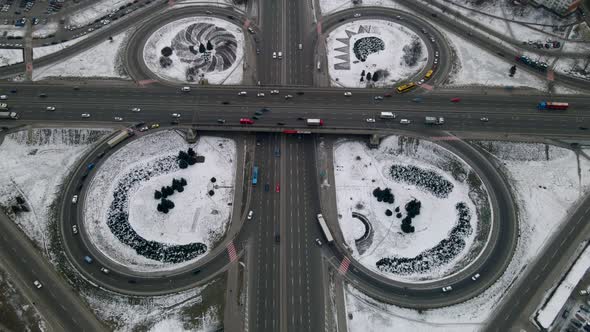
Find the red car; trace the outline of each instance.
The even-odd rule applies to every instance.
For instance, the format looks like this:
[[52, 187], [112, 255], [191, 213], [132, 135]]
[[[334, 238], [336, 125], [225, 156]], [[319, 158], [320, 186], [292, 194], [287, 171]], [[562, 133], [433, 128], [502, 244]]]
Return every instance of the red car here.
[[278, 184], [277, 183], [275, 191], [278, 193], [279, 191], [280, 193], [280, 185]]
[[241, 118], [240, 120], [240, 124], [246, 124], [250, 125], [255, 123], [254, 122], [252, 119], [246, 118]]
[[449, 101], [453, 102], [457, 103], [455, 102], [459, 102], [462, 100], [460, 98], [456, 97], [454, 98], [453, 98]]

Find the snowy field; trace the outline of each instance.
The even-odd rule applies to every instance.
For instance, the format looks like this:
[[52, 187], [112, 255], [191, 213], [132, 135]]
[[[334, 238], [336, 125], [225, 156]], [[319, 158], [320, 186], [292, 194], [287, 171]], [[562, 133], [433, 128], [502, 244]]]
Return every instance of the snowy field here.
[[31, 208], [31, 212], [7, 213], [30, 238], [42, 248], [47, 249], [48, 220], [52, 211], [52, 205], [61, 189], [64, 178], [70, 171], [80, 157], [97, 141], [109, 132], [109, 129], [92, 129], [57, 128], [53, 129], [33, 129], [29, 132], [25, 130], [7, 135], [0, 147], [0, 201], [0, 206], [7, 211], [9, 206], [14, 204], [17, 195], [21, 195]]
[[[437, 280], [458, 271], [473, 260], [484, 247], [491, 221], [489, 199], [481, 181], [470, 167], [449, 151], [431, 142], [403, 137], [392, 136], [384, 139], [378, 149], [370, 149], [362, 142], [346, 141], [336, 145], [334, 149], [334, 162], [339, 221], [345, 241], [353, 251], [353, 257], [370, 269], [392, 279], [412, 282]], [[410, 233], [404, 232], [400, 226], [401, 218], [407, 215], [405, 205], [414, 199], [422, 203], [420, 213], [411, 220], [416, 232]], [[372, 191], [378, 187], [382, 189], [389, 188], [394, 196], [394, 204], [378, 202]], [[365, 235], [365, 227], [360, 218], [353, 217], [354, 212], [364, 215], [373, 231]], [[392, 216], [385, 215], [388, 209], [392, 211], [396, 209]], [[482, 213], [485, 221], [479, 222]], [[460, 203], [464, 204], [465, 208], [458, 208]], [[388, 257], [394, 261], [387, 263]]]
[[93, 22], [97, 19], [117, 10], [119, 7], [124, 6], [129, 3], [133, 3], [133, 0], [99, 0], [94, 2], [94, 4], [85, 6], [82, 8], [67, 16], [67, 20], [66, 25], [84, 26], [89, 24]]
[[151, 35], [144, 46], [143, 58], [149, 70], [162, 79], [180, 83], [206, 81], [210, 84], [241, 84], [243, 75], [244, 35], [242, 28], [230, 22], [218, 18], [198, 16], [178, 20], [170, 23], [160, 28]]
[[[231, 217], [231, 207], [227, 203], [233, 201], [236, 145], [232, 139], [202, 136], [196, 144], [190, 146], [176, 131], [159, 131], [142, 137], [127, 144], [106, 159], [92, 179], [84, 203], [84, 226], [97, 249], [115, 262], [137, 271], [167, 270], [195, 262], [198, 257], [202, 257], [225, 233]], [[206, 251], [189, 259], [175, 262], [150, 258], [146, 255], [140, 255], [141, 248], [137, 246], [137, 239], [125, 244], [117, 234], [129, 239], [129, 232], [134, 233], [139, 237], [162, 246], [160, 254], [173, 247], [192, 248], [204, 243]], [[154, 199], [154, 192], [164, 186], [170, 186], [173, 178], [184, 178], [187, 182], [183, 192], [176, 192], [167, 198], [176, 206], [166, 214], [156, 210], [159, 200]], [[205, 162], [192, 165], [185, 169], [180, 169], [176, 158], [180, 150], [186, 151], [191, 146], [197, 154], [205, 156]], [[131, 229], [120, 232], [121, 222], [129, 225]], [[215, 191], [213, 197], [208, 194], [209, 190]], [[122, 198], [115, 200], [113, 193]], [[217, 182], [210, 182], [214, 176]]]
[[[423, 69], [427, 61], [427, 51], [426, 46], [420, 37], [411, 30], [399, 24], [383, 20], [359, 20], [344, 24], [331, 31], [327, 38], [328, 62], [330, 79], [333, 86], [352, 87], [366, 87], [369, 82], [376, 86], [389, 86], [413, 76]], [[380, 79], [370, 81], [370, 77], [366, 77], [369, 73], [374, 76], [377, 72]], [[360, 80], [363, 75], [363, 81]]]
[[56, 33], [58, 29], [58, 22], [49, 22], [46, 24], [33, 26], [32, 38], [37, 39], [45, 38], [50, 35]]
[[[319, 0], [320, 8], [322, 15], [326, 16], [335, 12], [347, 9], [354, 7], [352, 0]], [[363, 0], [362, 3], [363, 6], [378, 6], [392, 8], [398, 8], [402, 7], [395, 2], [391, 0]]]
[[0, 67], [1, 67], [18, 63], [22, 63], [24, 61], [23, 54], [23, 50], [21, 49], [0, 49]]
[[183, 292], [169, 295], [144, 298], [138, 298], [119, 295], [112, 293], [105, 293], [93, 291], [89, 292], [85, 290], [81, 292], [83, 297], [100, 320], [107, 322], [115, 332], [130, 332], [135, 331], [158, 332], [184, 332], [192, 331], [207, 332], [218, 331], [222, 324], [221, 320], [223, 316], [223, 304], [219, 295], [225, 285], [224, 279], [217, 279], [205, 285]]
[[66, 42], [53, 45], [44, 46], [38, 47], [33, 47], [33, 58], [34, 60], [54, 53], [71, 46], [74, 45], [80, 41], [87, 38], [93, 34], [87, 34], [82, 36]]
[[17, 37], [24, 37], [26, 33], [26, 29], [23, 27], [16, 27], [13, 25], [0, 25], [0, 30], [2, 33], [6, 32], [5, 38], [6, 37], [10, 36]]
[[36, 81], [56, 77], [64, 78], [65, 77], [94, 77], [109, 78], [130, 79], [123, 71], [123, 65], [121, 59], [122, 54], [121, 50], [130, 32], [124, 32], [113, 37], [113, 41], [106, 40], [101, 43], [66, 60], [54, 64], [39, 68], [33, 69], [33, 80]]
[[[482, 329], [486, 321], [509, 287], [522, 273], [522, 269], [534, 260], [542, 246], [564, 221], [567, 214], [577, 200], [587, 193], [590, 182], [590, 161], [580, 158], [580, 176], [578, 176], [578, 161], [573, 151], [543, 144], [499, 142], [478, 142], [504, 164], [504, 171], [507, 175], [519, 209], [519, 225], [521, 233], [514, 257], [506, 271], [498, 281], [479, 296], [458, 305], [420, 312], [391, 305], [376, 303], [377, 310], [367, 307], [358, 309], [359, 317], [369, 317], [358, 322], [349, 322], [350, 332], [365, 331], [382, 331], [378, 329], [372, 330], [366, 326], [367, 322], [384, 326], [396, 326], [401, 331], [477, 331]], [[347, 310], [356, 310], [360, 307], [354, 305], [347, 294]], [[358, 296], [358, 291], [352, 294]], [[348, 293], [354, 292], [349, 289]]]

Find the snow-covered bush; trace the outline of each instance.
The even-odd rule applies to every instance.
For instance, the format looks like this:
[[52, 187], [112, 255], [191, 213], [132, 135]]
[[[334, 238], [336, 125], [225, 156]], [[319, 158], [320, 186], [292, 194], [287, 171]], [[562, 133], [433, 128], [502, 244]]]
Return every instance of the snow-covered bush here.
[[409, 184], [414, 185], [433, 194], [435, 196], [439, 198], [447, 198], [453, 189], [453, 184], [435, 172], [430, 170], [424, 170], [415, 166], [409, 165], [392, 165], [390, 171], [391, 175], [395, 181], [403, 182]]

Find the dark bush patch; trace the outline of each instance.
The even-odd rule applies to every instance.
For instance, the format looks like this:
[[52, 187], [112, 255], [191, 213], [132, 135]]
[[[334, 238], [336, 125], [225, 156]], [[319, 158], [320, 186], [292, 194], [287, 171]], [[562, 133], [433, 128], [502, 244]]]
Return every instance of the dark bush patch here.
[[393, 165], [390, 170], [390, 174], [394, 180], [417, 186], [418, 187], [431, 193], [438, 198], [447, 198], [454, 188], [453, 184], [435, 172], [428, 170], [424, 170], [414, 166]]

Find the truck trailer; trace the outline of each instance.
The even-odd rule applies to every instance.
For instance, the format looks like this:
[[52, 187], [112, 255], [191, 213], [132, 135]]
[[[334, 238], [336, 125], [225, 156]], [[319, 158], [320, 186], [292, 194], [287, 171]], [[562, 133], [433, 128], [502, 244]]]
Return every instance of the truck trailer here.
[[4, 112], [0, 112], [0, 119], [11, 119], [15, 120], [18, 119], [18, 115], [16, 112], [2, 111]]
[[444, 119], [443, 117], [439, 117], [427, 116], [426, 115], [424, 123], [428, 125], [440, 125], [444, 124]]
[[537, 108], [540, 110], [567, 110], [569, 107], [569, 103], [565, 102], [556, 102], [546, 101], [542, 101], [538, 104]]
[[125, 130], [121, 130], [117, 135], [110, 139], [107, 143], [111, 148], [115, 146], [133, 134], [133, 132], [127, 129], [123, 129]]
[[322, 119], [307, 119], [307, 125], [312, 126], [323, 126], [323, 124], [324, 124]]

